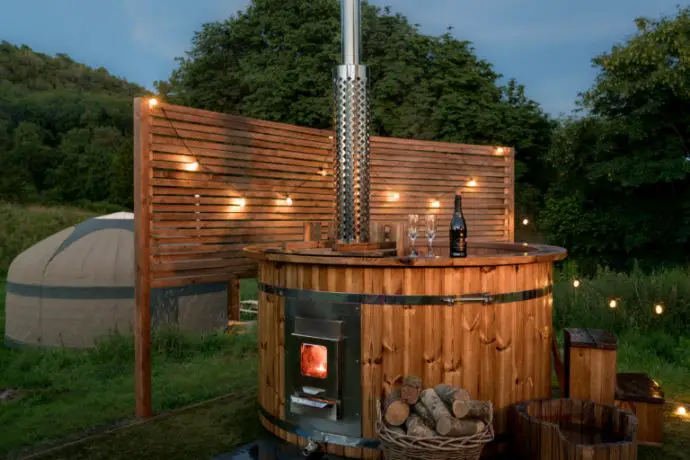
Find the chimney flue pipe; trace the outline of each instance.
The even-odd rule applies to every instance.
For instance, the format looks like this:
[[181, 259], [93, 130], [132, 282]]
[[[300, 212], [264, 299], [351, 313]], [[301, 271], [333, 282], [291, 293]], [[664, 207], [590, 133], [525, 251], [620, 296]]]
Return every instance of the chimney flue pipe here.
[[370, 154], [369, 149], [369, 126], [370, 120], [368, 94], [368, 78], [366, 66], [360, 64], [361, 30], [360, 16], [361, 6], [360, 0], [341, 0], [342, 64], [334, 68], [334, 91], [336, 154], [334, 166], [334, 174], [336, 201], [335, 236], [338, 241], [348, 243], [369, 241]]

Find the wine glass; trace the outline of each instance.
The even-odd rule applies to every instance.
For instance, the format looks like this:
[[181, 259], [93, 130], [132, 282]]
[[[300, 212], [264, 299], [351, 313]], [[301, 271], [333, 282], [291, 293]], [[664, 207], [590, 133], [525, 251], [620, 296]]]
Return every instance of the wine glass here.
[[435, 215], [425, 215], [425, 230], [428, 241], [428, 257], [434, 257], [433, 250], [433, 240], [436, 234], [436, 230]]
[[415, 247], [415, 243], [418, 233], [418, 214], [410, 214], [408, 217], [408, 235], [410, 239], [411, 243], [411, 249], [410, 256], [418, 256]]

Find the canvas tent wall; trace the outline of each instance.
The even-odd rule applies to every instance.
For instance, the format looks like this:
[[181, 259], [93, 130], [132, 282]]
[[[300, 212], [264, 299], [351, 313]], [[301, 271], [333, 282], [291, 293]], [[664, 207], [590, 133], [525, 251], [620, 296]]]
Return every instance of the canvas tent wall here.
[[[134, 310], [134, 238], [132, 213], [117, 213], [90, 219], [63, 230], [39, 242], [16, 257], [9, 269], [7, 284], [5, 342], [17, 345], [27, 344], [47, 346], [86, 347], [93, 346], [95, 340], [112, 332], [131, 332]], [[205, 332], [215, 331], [227, 327], [228, 283], [211, 283], [190, 285], [152, 290], [151, 299], [152, 321], [154, 327], [164, 324], [179, 326], [183, 330]]]

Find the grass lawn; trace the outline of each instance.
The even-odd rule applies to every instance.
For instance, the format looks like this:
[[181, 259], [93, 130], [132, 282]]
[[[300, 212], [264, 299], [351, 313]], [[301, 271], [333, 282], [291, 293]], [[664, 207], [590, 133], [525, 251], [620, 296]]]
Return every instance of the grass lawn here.
[[[230, 396], [152, 421], [123, 427], [112, 432], [104, 432], [104, 428], [132, 421], [134, 403], [133, 386], [133, 344], [129, 337], [112, 337], [91, 350], [65, 350], [11, 349], [0, 346], [0, 388], [20, 388], [24, 393], [23, 397], [0, 406], [0, 457], [17, 458], [95, 433], [99, 434], [82, 442], [71, 444], [36, 458], [57, 459], [207, 458], [232, 449], [236, 445], [254, 438], [258, 428], [255, 403], [256, 381], [256, 340], [254, 334], [191, 336], [171, 331], [158, 331], [152, 342], [154, 406], [157, 414], [225, 395]], [[559, 331], [565, 326], [597, 326], [613, 330], [619, 337], [618, 366], [620, 371], [645, 371], [662, 384], [668, 400], [690, 402], [690, 338], [687, 333], [690, 299], [690, 278], [687, 271], [668, 271], [662, 276], [600, 274], [574, 292], [567, 267], [560, 275], [555, 291], [555, 325]], [[665, 426], [666, 436], [664, 449], [640, 448], [640, 460], [659, 460], [690, 459], [690, 418], [684, 419], [668, 414]], [[656, 318], [648, 311], [655, 299], [663, 299], [667, 308], [665, 315]], [[255, 296], [256, 285], [252, 280], [242, 284], [244, 299]], [[614, 311], [606, 307], [606, 297], [614, 294], [620, 297], [620, 308]], [[0, 283], [0, 319], [4, 318], [4, 292]], [[4, 334], [4, 321], [0, 321], [0, 334]]]

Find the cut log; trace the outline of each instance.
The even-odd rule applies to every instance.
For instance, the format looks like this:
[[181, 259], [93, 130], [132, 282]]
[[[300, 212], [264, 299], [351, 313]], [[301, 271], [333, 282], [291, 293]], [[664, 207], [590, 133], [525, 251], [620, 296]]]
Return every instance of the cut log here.
[[457, 437], [474, 435], [484, 430], [486, 425], [481, 420], [467, 419], [458, 419], [451, 417], [445, 417], [438, 421], [436, 426], [436, 430], [440, 435], [450, 437]]
[[421, 417], [425, 424], [431, 429], [435, 429], [436, 423], [431, 413], [421, 401], [418, 401], [412, 408], [413, 412], [420, 417]]
[[469, 393], [465, 390], [456, 386], [445, 384], [439, 384], [434, 387], [434, 391], [437, 393], [441, 400], [447, 404], [455, 417], [460, 418], [467, 417], [469, 409], [466, 407], [465, 403], [471, 399]]
[[428, 409], [436, 423], [447, 417], [452, 417], [449, 411], [434, 389], [426, 389], [422, 391], [420, 398], [424, 406]]
[[415, 414], [411, 414], [408, 418], [406, 422], [407, 430], [407, 435], [417, 437], [432, 437], [436, 435], [434, 431], [426, 425], [423, 419], [419, 416]]
[[402, 401], [410, 405], [413, 405], [418, 402], [420, 394], [423, 389], [422, 379], [416, 376], [406, 376], [403, 381], [400, 391], [401, 391], [401, 397]]
[[384, 419], [389, 425], [396, 426], [403, 425], [410, 412], [410, 407], [400, 399], [400, 393], [396, 391], [389, 394], [385, 399], [383, 407]]
[[486, 401], [470, 400], [463, 403], [467, 409], [467, 413], [466, 418], [470, 418], [479, 419], [485, 422], [488, 422], [490, 417], [491, 409], [490, 403]]

